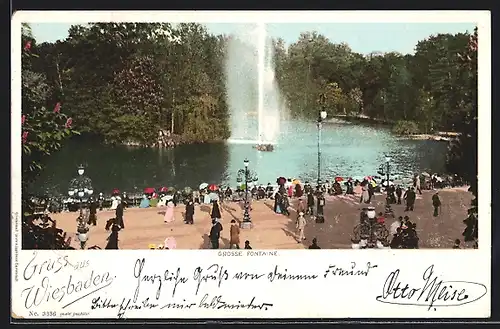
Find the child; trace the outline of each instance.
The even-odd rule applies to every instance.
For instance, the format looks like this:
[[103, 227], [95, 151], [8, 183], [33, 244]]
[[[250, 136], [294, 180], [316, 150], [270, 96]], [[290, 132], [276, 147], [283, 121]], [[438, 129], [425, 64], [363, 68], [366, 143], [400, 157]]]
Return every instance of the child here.
[[245, 242], [245, 246], [244, 249], [252, 249], [251, 245], [250, 247], [250, 243], [247, 239]]

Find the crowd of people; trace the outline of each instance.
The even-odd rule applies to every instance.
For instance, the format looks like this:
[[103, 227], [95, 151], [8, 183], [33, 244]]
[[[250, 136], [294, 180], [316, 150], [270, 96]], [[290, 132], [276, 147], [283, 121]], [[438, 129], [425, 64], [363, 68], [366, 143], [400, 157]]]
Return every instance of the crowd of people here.
[[[195, 224], [195, 204], [207, 204], [211, 206], [210, 213], [212, 224], [208, 235], [211, 248], [217, 249], [221, 246], [219, 242], [223, 229], [221, 221], [223, 209], [221, 205], [225, 200], [238, 201], [249, 199], [250, 209], [252, 200], [260, 200], [269, 199], [273, 200], [273, 212], [290, 217], [292, 208], [296, 213], [295, 223], [297, 243], [302, 243], [305, 239], [304, 231], [307, 224], [305, 216], [309, 215], [318, 223], [325, 223], [324, 211], [327, 195], [335, 196], [360, 194], [359, 204], [371, 204], [375, 194], [384, 188], [387, 204], [405, 204], [405, 212], [414, 212], [417, 193], [422, 194], [421, 175], [414, 175], [413, 184], [405, 189], [401, 184], [386, 182], [378, 176], [367, 176], [362, 179], [344, 178], [336, 177], [332, 182], [328, 180], [314, 187], [308, 182], [303, 183], [295, 179], [280, 177], [276, 180], [276, 184], [258, 185], [249, 186], [248, 190], [243, 186], [239, 186], [234, 189], [230, 187], [204, 186], [194, 190], [174, 191], [163, 188], [158, 190], [150, 189], [144, 192], [139, 208], [160, 207], [165, 207], [164, 222], [169, 223], [174, 220], [175, 207], [182, 203], [185, 207], [184, 223], [190, 225]], [[107, 221], [105, 229], [110, 232], [105, 249], [118, 249], [118, 232], [125, 229], [124, 209], [133, 204], [132, 199], [125, 194], [114, 189], [111, 199], [110, 209], [115, 211], [115, 216]], [[390, 242], [390, 248], [418, 248], [418, 236], [416, 232], [416, 224], [411, 222], [408, 216], [400, 217], [391, 227], [392, 238]], [[97, 226], [97, 211], [105, 209], [105, 198], [101, 192], [97, 198], [89, 198], [85, 204], [87, 224]], [[232, 219], [229, 234], [229, 248], [240, 248], [240, 226]], [[439, 217], [441, 204], [439, 193], [435, 192], [432, 197], [433, 215]], [[424, 188], [436, 188], [440, 182], [437, 175], [433, 175], [428, 179], [424, 179]], [[316, 237], [309, 248], [314, 249], [320, 249]], [[292, 198], [297, 199], [297, 205], [295, 210], [291, 205]], [[250, 242], [245, 240], [244, 249], [251, 249]]]
[[391, 227], [392, 238], [390, 244], [391, 249], [418, 249], [419, 238], [416, 230], [417, 224], [410, 221], [409, 216], [399, 216], [398, 220], [393, 223]]

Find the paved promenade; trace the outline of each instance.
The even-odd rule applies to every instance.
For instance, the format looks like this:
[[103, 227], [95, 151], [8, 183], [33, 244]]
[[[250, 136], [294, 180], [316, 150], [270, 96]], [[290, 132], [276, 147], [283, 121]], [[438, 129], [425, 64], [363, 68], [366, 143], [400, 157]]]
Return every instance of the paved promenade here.
[[[344, 196], [332, 197], [328, 196], [325, 212], [325, 223], [317, 224], [310, 218], [304, 232], [308, 240], [298, 244], [295, 239], [295, 227], [296, 211], [291, 211], [290, 217], [274, 214], [272, 210], [273, 200], [254, 201], [251, 214], [254, 228], [240, 231], [241, 248], [245, 240], [249, 240], [253, 249], [290, 249], [307, 248], [313, 238], [317, 236], [320, 247], [324, 249], [352, 248], [350, 240], [354, 226], [358, 223], [360, 210], [364, 205], [359, 205], [359, 196]], [[194, 225], [187, 225], [183, 223], [185, 207], [181, 205], [175, 209], [175, 221], [167, 224], [163, 222], [164, 208], [151, 208], [147, 209], [129, 208], [124, 212], [125, 229], [119, 232], [119, 249], [147, 249], [149, 244], [162, 244], [167, 237], [175, 238], [178, 249], [209, 249], [208, 236], [211, 224], [208, 205], [196, 205]], [[431, 191], [424, 191], [424, 195], [418, 195], [414, 212], [404, 212], [404, 205], [392, 206], [396, 216], [407, 215], [416, 223], [420, 241], [420, 248], [451, 248], [455, 239], [461, 237], [464, 226], [461, 220], [465, 219], [472, 195], [462, 189], [444, 189], [439, 192], [442, 203], [442, 214], [438, 217], [432, 217]], [[230, 221], [234, 218], [238, 223], [243, 217], [243, 203], [227, 202], [223, 205], [222, 223], [223, 229], [220, 248], [228, 248]], [[98, 225], [90, 229], [90, 236], [87, 246], [97, 245], [104, 249], [108, 234], [104, 228], [106, 221], [115, 216], [113, 211], [98, 212]], [[73, 247], [79, 247], [75, 237], [77, 212], [52, 215], [58, 226], [73, 237]], [[372, 203], [377, 212], [384, 211], [385, 195], [376, 195]], [[293, 208], [298, 203], [295, 198], [292, 202]], [[387, 221], [388, 228], [392, 221]]]

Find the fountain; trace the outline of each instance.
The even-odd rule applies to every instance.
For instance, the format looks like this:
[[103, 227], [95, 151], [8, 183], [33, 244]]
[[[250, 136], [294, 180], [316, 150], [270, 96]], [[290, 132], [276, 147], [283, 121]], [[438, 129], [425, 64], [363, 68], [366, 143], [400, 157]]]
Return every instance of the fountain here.
[[249, 33], [239, 33], [229, 39], [226, 63], [226, 81], [228, 105], [230, 110], [232, 135], [228, 142], [235, 143], [253, 144], [258, 151], [273, 151], [275, 144], [277, 144], [280, 131], [280, 123], [282, 116], [279, 93], [275, 79], [273, 64], [273, 56], [272, 45], [267, 37], [264, 23], [258, 23], [257, 28]]

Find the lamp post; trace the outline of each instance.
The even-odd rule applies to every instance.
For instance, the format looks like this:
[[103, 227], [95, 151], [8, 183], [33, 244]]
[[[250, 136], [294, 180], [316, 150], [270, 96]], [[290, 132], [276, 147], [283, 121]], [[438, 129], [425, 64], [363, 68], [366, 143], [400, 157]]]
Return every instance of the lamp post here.
[[88, 234], [89, 229], [83, 215], [83, 200], [86, 196], [87, 199], [93, 194], [92, 180], [84, 175], [85, 169], [81, 164], [77, 169], [78, 176], [72, 179], [69, 184], [68, 193], [69, 197], [77, 197], [79, 201], [79, 215], [77, 219], [77, 236], [80, 242], [81, 247], [83, 250], [88, 239], [87, 232]]
[[390, 199], [389, 195], [390, 187], [390, 165], [391, 159], [389, 156], [385, 156], [385, 166], [382, 166], [382, 167], [379, 173], [384, 176], [384, 172], [385, 170], [386, 182], [386, 196], [385, 215], [387, 217], [394, 217], [394, 214], [390, 204]]
[[319, 112], [317, 122], [318, 133], [317, 146], [317, 185], [320, 186], [321, 180], [321, 140], [322, 122], [326, 119], [327, 115], [327, 112], [323, 109]]
[[389, 231], [385, 225], [385, 223], [378, 222], [376, 219], [376, 214], [375, 207], [368, 207], [363, 209], [361, 214], [360, 223], [354, 227], [352, 241], [354, 249], [365, 248], [379, 248], [380, 246], [378, 242], [384, 247], [389, 245], [388, 239], [389, 235]]
[[244, 163], [244, 169], [240, 169], [238, 172], [238, 176], [237, 181], [240, 182], [244, 180], [245, 184], [245, 202], [243, 220], [240, 227], [244, 229], [248, 228], [252, 228], [252, 224], [250, 215], [249, 211], [250, 207], [249, 188], [249, 183], [254, 182], [258, 180], [256, 173], [248, 169], [249, 164], [249, 160], [245, 158]]

